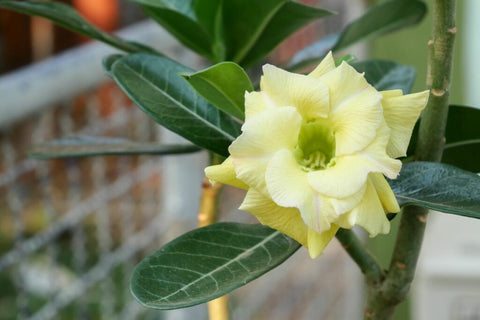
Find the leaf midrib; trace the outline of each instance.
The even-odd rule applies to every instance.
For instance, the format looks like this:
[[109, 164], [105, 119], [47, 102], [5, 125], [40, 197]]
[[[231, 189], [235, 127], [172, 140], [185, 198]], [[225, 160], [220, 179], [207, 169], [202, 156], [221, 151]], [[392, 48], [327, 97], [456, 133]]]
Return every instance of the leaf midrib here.
[[248, 53], [251, 49], [256, 43], [266, 28], [273, 18], [281, 8], [285, 5], [287, 1], [283, 1], [272, 10], [265, 18], [263, 23], [259, 25], [259, 26], [252, 36], [250, 41], [244, 45], [242, 50], [241, 50], [233, 57], [232, 61], [239, 63], [246, 57]]
[[258, 248], [262, 247], [267, 242], [274, 238], [281, 233], [279, 231], [275, 231], [270, 235], [254, 246], [248, 249], [227, 262], [219, 266], [213, 270], [205, 274], [193, 281], [185, 285], [181, 288], [170, 294], [169, 295], [153, 301], [153, 303], [156, 303], [164, 301], [169, 301], [168, 299], [182, 291], [184, 291], [198, 282], [208, 277], [214, 278], [213, 276], [216, 272], [221, 270], [233, 263], [238, 262], [244, 257], [249, 255], [255, 251]]
[[463, 208], [459, 210], [455, 207], [449, 204], [449, 202], [435, 202], [423, 200], [419, 200], [418, 198], [413, 198], [408, 196], [396, 195], [397, 199], [401, 199], [405, 201], [402, 202], [402, 206], [409, 205], [409, 204], [416, 205], [422, 204], [424, 206], [432, 210], [439, 211], [450, 214], [455, 214], [465, 216], [467, 217], [480, 218], [480, 212], [474, 211], [467, 209]]
[[[157, 91], [164, 95], [175, 104], [191, 115], [194, 118], [201, 121], [209, 127], [214, 129], [216, 131], [221, 133], [233, 141], [235, 138], [227, 132], [218, 127], [214, 125], [191, 110], [173, 97], [165, 91], [158, 87], [151, 81], [140, 73], [136, 72], [136, 70], [130, 67], [126, 62], [120, 60], [115, 62], [112, 69], [114, 70], [117, 63], [123, 62], [123, 65], [133, 73], [137, 75], [140, 79], [144, 81], [151, 87]], [[135, 100], [139, 100], [136, 97]], [[119, 78], [116, 76], [117, 80]]]
[[[204, 77], [203, 79], [201, 78], [198, 79], [205, 81], [208, 84], [212, 86], [220, 95], [232, 105], [234, 110], [236, 110], [240, 112], [241, 115], [242, 111], [240, 108], [239, 109], [235, 101], [228, 95], [224, 93], [226, 91], [221, 90], [219, 86], [218, 86], [213, 82], [209, 80], [210, 79]], [[235, 115], [235, 117], [238, 117], [238, 115]]]

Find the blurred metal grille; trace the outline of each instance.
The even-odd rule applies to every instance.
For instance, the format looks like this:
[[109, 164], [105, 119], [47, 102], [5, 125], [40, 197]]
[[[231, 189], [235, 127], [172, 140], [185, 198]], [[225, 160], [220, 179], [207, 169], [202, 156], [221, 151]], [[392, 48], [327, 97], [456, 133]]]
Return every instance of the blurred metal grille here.
[[[93, 135], [113, 135], [142, 141], [158, 139], [158, 128], [137, 109], [131, 106], [115, 86], [107, 84], [78, 98], [67, 101], [11, 128], [1, 136], [2, 154], [2, 168], [0, 172], [0, 198], [2, 229], [0, 265], [2, 288], [11, 288], [11, 292], [2, 291], [3, 298], [0, 305], [2, 317], [25, 319], [50, 319], [59, 317], [84, 319], [101, 318], [108, 319], [128, 306], [129, 297], [128, 280], [140, 252], [150, 246], [149, 251], [153, 251], [163, 228], [169, 224], [158, 215], [161, 174], [161, 164], [159, 158], [149, 157], [118, 157], [40, 161], [25, 159], [25, 153], [32, 144], [77, 133]], [[109, 107], [108, 114], [99, 113]], [[108, 104], [103, 103], [102, 99], [108, 100]], [[94, 287], [101, 286], [100, 292]]]

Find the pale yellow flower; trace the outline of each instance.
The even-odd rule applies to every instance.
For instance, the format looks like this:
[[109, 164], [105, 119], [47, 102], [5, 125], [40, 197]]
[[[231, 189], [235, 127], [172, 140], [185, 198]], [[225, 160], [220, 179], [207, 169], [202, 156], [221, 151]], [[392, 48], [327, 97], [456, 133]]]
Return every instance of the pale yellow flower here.
[[240, 209], [253, 213], [260, 222], [284, 233], [307, 247], [312, 258], [318, 256], [340, 228], [351, 228], [356, 224], [367, 230], [371, 236], [389, 232], [390, 225], [385, 213], [399, 211], [398, 203], [384, 176], [393, 179], [398, 175], [402, 164], [397, 158], [405, 155], [413, 127], [428, 99], [428, 91], [403, 96], [401, 89], [379, 92], [365, 81], [365, 77], [345, 62], [336, 68], [331, 53], [308, 75], [293, 74], [270, 65], [264, 65], [260, 92], [245, 93], [246, 120], [242, 127], [242, 133], [229, 147], [230, 156], [222, 164], [206, 168], [205, 172], [209, 179], [248, 190]]

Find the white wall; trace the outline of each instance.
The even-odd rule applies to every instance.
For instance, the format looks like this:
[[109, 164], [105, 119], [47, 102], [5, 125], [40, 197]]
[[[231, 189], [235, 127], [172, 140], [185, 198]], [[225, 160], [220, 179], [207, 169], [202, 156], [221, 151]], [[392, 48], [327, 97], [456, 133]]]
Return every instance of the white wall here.
[[459, 32], [463, 32], [464, 38], [462, 52], [462, 70], [466, 70], [462, 76], [462, 78], [465, 88], [465, 105], [472, 106], [480, 108], [480, 33], [480, 0], [464, 0], [464, 4], [463, 21], [459, 21], [460, 25]]

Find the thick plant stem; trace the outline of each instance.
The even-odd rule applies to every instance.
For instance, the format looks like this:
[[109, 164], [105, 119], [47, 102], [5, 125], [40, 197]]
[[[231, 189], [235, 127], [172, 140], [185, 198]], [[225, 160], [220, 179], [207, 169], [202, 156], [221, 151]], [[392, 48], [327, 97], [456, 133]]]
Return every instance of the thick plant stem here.
[[444, 136], [448, 112], [448, 107], [450, 91], [454, 40], [457, 29], [455, 21], [455, 4], [456, 0], [435, 0], [434, 3], [432, 40], [431, 38], [428, 43], [429, 52], [428, 63], [427, 86], [430, 90], [429, 100], [422, 116], [416, 153], [416, 159], [422, 161], [433, 161], [437, 162], [441, 160], [445, 140]]
[[389, 269], [385, 278], [378, 286], [369, 286], [367, 304], [365, 311], [365, 319], [373, 319], [377, 320], [390, 319], [393, 315], [396, 306], [405, 299], [410, 288], [411, 283], [414, 277], [417, 262], [420, 251], [424, 233], [427, 215], [427, 210], [421, 207], [409, 206], [404, 208], [401, 219], [394, 251]]
[[357, 264], [366, 278], [367, 284], [374, 286], [379, 284], [384, 278], [384, 274], [380, 266], [376, 260], [359, 240], [355, 234], [352, 231], [344, 229], [339, 229], [336, 235], [336, 237], [350, 256]]
[[[428, 43], [429, 49], [427, 83], [430, 90], [429, 100], [421, 119], [416, 160], [440, 162], [445, 141], [444, 135], [447, 117], [453, 54], [453, 47], [456, 30], [455, 17], [455, 0], [433, 0], [433, 23], [432, 38]], [[371, 319], [382, 320], [391, 318], [398, 303], [404, 300], [408, 292], [415, 273], [416, 266], [423, 238], [427, 217], [427, 210], [419, 207], [407, 206], [403, 211], [396, 242], [390, 266], [384, 281], [379, 286], [370, 286], [369, 289], [365, 314], [365, 319]]]
[[[221, 184], [219, 183], [212, 185], [207, 178], [205, 179], [202, 186], [202, 192], [198, 217], [198, 226], [203, 227], [215, 223], [217, 219], [217, 198], [221, 188]], [[229, 320], [228, 303], [228, 296], [226, 295], [209, 302], [208, 303], [209, 320]]]

